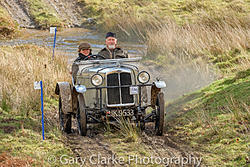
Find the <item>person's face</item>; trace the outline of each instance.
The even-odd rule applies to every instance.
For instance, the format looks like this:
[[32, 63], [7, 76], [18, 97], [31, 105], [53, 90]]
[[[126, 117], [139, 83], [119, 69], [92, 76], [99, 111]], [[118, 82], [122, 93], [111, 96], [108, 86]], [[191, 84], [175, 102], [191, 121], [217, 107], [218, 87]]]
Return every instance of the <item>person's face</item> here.
[[106, 40], [106, 44], [109, 49], [114, 49], [115, 48], [117, 43], [117, 39], [113, 37], [108, 37]]
[[79, 52], [86, 56], [88, 56], [90, 53], [90, 49], [83, 49]]

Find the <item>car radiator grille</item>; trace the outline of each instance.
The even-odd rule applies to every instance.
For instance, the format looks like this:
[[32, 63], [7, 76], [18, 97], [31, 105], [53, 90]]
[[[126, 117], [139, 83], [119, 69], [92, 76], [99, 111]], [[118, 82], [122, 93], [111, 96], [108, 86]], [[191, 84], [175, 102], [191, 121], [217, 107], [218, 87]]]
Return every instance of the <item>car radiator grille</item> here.
[[[126, 87], [122, 88], [109, 88], [107, 89], [108, 103], [109, 105], [120, 104], [125, 104], [132, 103], [134, 102], [133, 97], [133, 95], [130, 95], [130, 89], [129, 87]], [[132, 85], [132, 82], [130, 73], [114, 73], [107, 75], [107, 86]]]

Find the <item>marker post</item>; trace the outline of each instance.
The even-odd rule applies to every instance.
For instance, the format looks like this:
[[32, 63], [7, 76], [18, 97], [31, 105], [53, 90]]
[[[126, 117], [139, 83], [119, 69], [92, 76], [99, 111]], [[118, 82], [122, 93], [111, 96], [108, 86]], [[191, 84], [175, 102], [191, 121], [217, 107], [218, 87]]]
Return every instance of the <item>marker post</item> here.
[[38, 82], [34, 82], [34, 89], [40, 89], [41, 91], [40, 90], [41, 94], [41, 105], [42, 119], [42, 134], [43, 140], [45, 140], [44, 129], [44, 109], [43, 104], [44, 106], [43, 101], [43, 88], [42, 81], [36, 81]]
[[50, 33], [53, 34], [54, 34], [54, 38], [53, 49], [53, 58], [54, 60], [54, 56], [56, 41], [56, 39], [57, 27], [50, 27]]

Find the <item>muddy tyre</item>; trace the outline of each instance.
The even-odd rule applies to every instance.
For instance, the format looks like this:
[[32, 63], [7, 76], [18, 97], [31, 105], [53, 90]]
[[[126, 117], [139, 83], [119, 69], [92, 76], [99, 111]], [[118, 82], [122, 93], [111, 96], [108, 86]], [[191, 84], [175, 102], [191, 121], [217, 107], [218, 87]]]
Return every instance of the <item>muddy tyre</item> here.
[[72, 119], [72, 115], [70, 114], [66, 114], [62, 112], [62, 101], [60, 95], [59, 98], [59, 118], [60, 128], [63, 132], [70, 133], [71, 133]]
[[81, 94], [79, 94], [78, 97], [78, 103], [77, 118], [78, 131], [81, 136], [86, 136], [87, 132], [87, 115], [85, 107], [85, 103], [84, 96]]
[[155, 127], [156, 135], [161, 136], [163, 135], [164, 125], [164, 116], [165, 108], [164, 103], [165, 105], [164, 98], [164, 94], [161, 92], [160, 92], [157, 97], [156, 113]]

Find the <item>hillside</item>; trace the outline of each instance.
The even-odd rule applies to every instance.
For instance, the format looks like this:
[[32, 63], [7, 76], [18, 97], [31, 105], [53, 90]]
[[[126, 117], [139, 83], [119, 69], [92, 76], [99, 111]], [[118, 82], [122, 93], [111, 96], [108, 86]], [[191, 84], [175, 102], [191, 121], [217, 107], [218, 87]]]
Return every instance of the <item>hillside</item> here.
[[49, 26], [70, 27], [80, 26], [83, 21], [82, 13], [81, 8], [82, 10], [82, 5], [75, 0], [62, 0], [58, 1], [42, 0], [1, 0], [0, 3], [1, 8], [4, 8], [14, 20], [18, 23], [20, 27], [29, 28], [48, 28]]
[[246, 166], [250, 163], [249, 159], [250, 129], [250, 112], [249, 108], [250, 104], [250, 69], [242, 71], [233, 76], [216, 81], [207, 87], [200, 90], [184, 96], [172, 102], [167, 105], [167, 122], [168, 132], [167, 132], [172, 140], [179, 140], [180, 143], [185, 143], [189, 145], [194, 149], [200, 152], [204, 158], [205, 163], [209, 166]]

